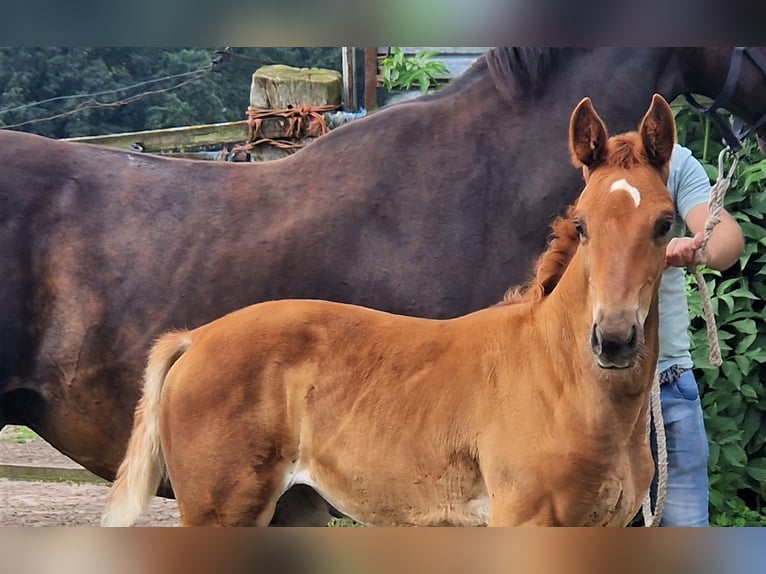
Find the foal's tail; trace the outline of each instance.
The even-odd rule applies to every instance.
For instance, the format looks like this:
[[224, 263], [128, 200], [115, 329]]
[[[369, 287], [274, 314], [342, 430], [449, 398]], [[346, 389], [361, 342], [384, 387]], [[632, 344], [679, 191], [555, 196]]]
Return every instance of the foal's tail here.
[[145, 373], [143, 395], [137, 406], [134, 419], [134, 424], [125, 457], [119, 468], [116, 479], [108, 495], [106, 505], [101, 522], [102, 526], [130, 526], [143, 513], [151, 498], [155, 495], [164, 475], [165, 465], [160, 440], [160, 398], [165, 379], [171, 367], [191, 346], [191, 339], [188, 330], [164, 334], [152, 348]]

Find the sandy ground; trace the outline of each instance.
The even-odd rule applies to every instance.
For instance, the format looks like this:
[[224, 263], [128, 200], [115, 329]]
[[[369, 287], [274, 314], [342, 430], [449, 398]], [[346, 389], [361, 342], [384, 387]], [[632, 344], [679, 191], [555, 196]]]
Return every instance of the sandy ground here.
[[[0, 478], [0, 526], [24, 527], [29, 526], [98, 526], [109, 486], [96, 484], [79, 484], [64, 482], [46, 482], [11, 480]], [[0, 463], [75, 468], [79, 468], [77, 464], [38, 438], [24, 439], [29, 435], [16, 427], [9, 426], [0, 431]], [[149, 509], [136, 525], [141, 526], [177, 526], [179, 517], [177, 506], [173, 500], [154, 498]]]

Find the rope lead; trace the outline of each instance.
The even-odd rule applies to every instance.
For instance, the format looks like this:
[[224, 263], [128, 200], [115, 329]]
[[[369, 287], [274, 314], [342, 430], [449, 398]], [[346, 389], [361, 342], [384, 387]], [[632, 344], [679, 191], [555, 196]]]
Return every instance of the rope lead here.
[[[712, 365], [717, 367], [722, 364], [722, 360], [715, 317], [713, 312], [710, 293], [701, 271], [698, 266], [706, 264], [708, 257], [708, 244], [714, 228], [721, 220], [720, 215], [723, 208], [725, 195], [729, 187], [738, 162], [738, 155], [727, 147], [721, 151], [718, 157], [718, 178], [715, 184], [711, 187], [708, 217], [706, 221], [702, 243], [695, 255], [695, 264], [690, 267], [694, 274], [701, 296], [709, 343], [709, 360]], [[727, 174], [724, 167], [724, 159], [726, 155], [732, 155], [732, 162]]]
[[[738, 162], [738, 154], [729, 147], [725, 147], [718, 156], [718, 177], [716, 183], [711, 187], [710, 198], [702, 243], [695, 255], [695, 264], [689, 267], [694, 273], [702, 301], [709, 344], [709, 358], [711, 365], [718, 367], [723, 363], [717, 333], [717, 328], [708, 287], [698, 266], [706, 264], [709, 255], [707, 248], [713, 229], [721, 221], [720, 214], [723, 208], [725, 195], [729, 187]], [[657, 471], [658, 477], [656, 507], [652, 513], [651, 492], [647, 494], [642, 506], [645, 527], [655, 527], [660, 525], [665, 502], [667, 486], [667, 449], [663, 417], [661, 408], [659, 374], [656, 370], [650, 398], [650, 415], [647, 422], [648, 435], [653, 421], [657, 440]], [[727, 174], [724, 168], [724, 159], [726, 155], [732, 155], [732, 163]]]

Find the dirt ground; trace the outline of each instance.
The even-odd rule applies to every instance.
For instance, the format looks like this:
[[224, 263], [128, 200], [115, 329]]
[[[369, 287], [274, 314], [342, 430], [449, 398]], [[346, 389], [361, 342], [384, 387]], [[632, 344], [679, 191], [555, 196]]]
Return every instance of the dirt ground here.
[[[79, 484], [67, 482], [51, 482], [11, 480], [0, 478], [0, 526], [24, 527], [29, 526], [98, 526], [109, 487], [101, 484]], [[18, 464], [51, 467], [80, 468], [75, 462], [61, 454], [39, 438], [31, 437], [29, 431], [23, 428], [9, 426], [0, 431], [0, 464]], [[149, 509], [136, 525], [141, 526], [177, 526], [179, 517], [177, 506], [173, 500], [154, 498]]]

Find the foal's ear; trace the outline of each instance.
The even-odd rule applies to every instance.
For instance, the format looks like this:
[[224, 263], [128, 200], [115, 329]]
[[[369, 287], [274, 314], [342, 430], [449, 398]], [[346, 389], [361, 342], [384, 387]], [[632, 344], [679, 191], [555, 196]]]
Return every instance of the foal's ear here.
[[641, 123], [639, 131], [649, 162], [658, 169], [662, 170], [670, 160], [675, 142], [676, 128], [674, 118], [670, 106], [660, 94], [654, 94], [649, 108]]
[[570, 136], [569, 141], [572, 160], [576, 167], [586, 166], [591, 170], [606, 159], [606, 145], [608, 138], [608, 132], [605, 124], [593, 108], [590, 98], [584, 97], [574, 110], [570, 119]]

